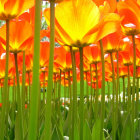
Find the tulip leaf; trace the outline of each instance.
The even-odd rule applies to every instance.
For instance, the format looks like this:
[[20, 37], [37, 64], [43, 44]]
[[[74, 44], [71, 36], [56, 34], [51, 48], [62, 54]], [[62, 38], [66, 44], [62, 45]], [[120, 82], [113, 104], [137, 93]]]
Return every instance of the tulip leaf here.
[[74, 128], [75, 126], [74, 133], [74, 140], [80, 140], [79, 135], [78, 127], [76, 123], [75, 125]]
[[129, 113], [125, 121], [122, 132], [121, 136], [121, 140], [126, 140], [124, 139], [128, 140], [131, 140], [131, 124], [130, 115]]
[[[101, 120], [99, 119], [97, 119], [93, 127], [92, 132], [92, 140], [96, 140], [100, 139], [100, 134], [101, 124]], [[104, 136], [103, 134], [103, 139], [105, 139]]]
[[92, 137], [89, 125], [87, 121], [87, 119], [84, 124], [84, 140], [91, 140], [92, 138]]

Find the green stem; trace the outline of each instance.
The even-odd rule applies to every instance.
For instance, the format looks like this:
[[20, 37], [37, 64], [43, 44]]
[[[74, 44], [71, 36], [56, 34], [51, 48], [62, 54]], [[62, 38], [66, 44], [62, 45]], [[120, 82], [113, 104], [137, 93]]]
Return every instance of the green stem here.
[[98, 96], [99, 92], [98, 83], [98, 74], [97, 63], [95, 63], [96, 73], [96, 89], [95, 102], [95, 110], [94, 108], [95, 112], [95, 122], [98, 116]]
[[72, 140], [74, 140], [75, 125], [76, 124], [77, 116], [77, 82], [76, 71], [75, 56], [75, 52], [72, 51], [72, 47], [70, 47], [71, 54], [72, 64], [73, 79], [73, 100], [72, 115], [72, 132], [71, 137], [72, 135]]
[[136, 117], [138, 117], [138, 114], [139, 110], [138, 112], [139, 108], [139, 77], [137, 77], [137, 83], [136, 96]]
[[66, 109], [66, 91], [65, 78], [65, 71], [64, 74], [64, 119], [65, 121]]
[[132, 95], [132, 139], [134, 139], [134, 125], [135, 111], [135, 100], [134, 102], [135, 98], [135, 86], [136, 72], [136, 48], [135, 39], [135, 35], [132, 35], [133, 49], [133, 82]]
[[55, 36], [55, 2], [56, 1], [52, 0], [50, 2], [50, 53], [49, 64], [48, 79], [47, 97], [46, 111], [45, 122], [45, 139], [46, 139], [50, 140], [51, 138], [51, 115], [52, 111], [51, 104], [52, 97], [53, 83], [53, 68], [54, 54], [55, 38], [54, 40]]
[[110, 82], [109, 81], [107, 82], [108, 88], [108, 100], [110, 100]]
[[131, 105], [131, 101], [130, 88], [130, 73], [129, 64], [128, 66], [128, 104], [127, 109], [129, 113]]
[[119, 90], [118, 88], [119, 92], [119, 103], [121, 103], [121, 95], [120, 97], [121, 90], [122, 90], [120, 85], [121, 85], [119, 81]]
[[41, 11], [41, 0], [35, 0], [35, 23], [34, 40], [34, 49], [33, 66], [33, 72], [32, 89], [31, 95], [30, 110], [29, 125], [29, 129], [28, 140], [36, 140], [38, 135], [37, 131], [38, 125], [38, 103], [39, 89], [40, 91], [39, 86], [39, 71], [40, 65], [39, 67], [40, 50], [40, 33], [41, 23], [40, 19], [41, 19], [40, 15]]
[[72, 120], [72, 97], [71, 84], [70, 71], [68, 71], [68, 80], [69, 90], [70, 102], [69, 111], [70, 115], [69, 128], [69, 136], [70, 140], [73, 140], [71, 139], [72, 127], [71, 128]]
[[45, 104], [45, 71], [43, 71], [43, 104]]
[[[118, 102], [119, 88], [119, 51], [117, 51], [117, 77], [116, 90], [116, 112], [115, 110], [116, 116], [115, 114], [116, 118], [116, 122], [118, 120]], [[118, 123], [116, 123], [116, 124], [117, 124]]]
[[125, 77], [121, 78], [123, 79], [123, 107], [125, 110]]
[[92, 64], [90, 64], [90, 83], [91, 81], [90, 88], [90, 103], [89, 107], [90, 111], [90, 120], [89, 118], [90, 125], [90, 129], [92, 129], [93, 123], [93, 117], [92, 119], [93, 113], [93, 107], [92, 109], [93, 105], [92, 107], [93, 98], [92, 100], [93, 96], [93, 91], [92, 82], [93, 84], [92, 79]]
[[15, 119], [15, 109], [16, 105], [15, 92], [15, 75], [13, 79], [14, 81], [12, 92], [13, 97], [12, 102], [12, 122], [14, 125]]
[[90, 100], [91, 104], [91, 109], [92, 107], [92, 102], [93, 98], [92, 100], [93, 93], [92, 82], [92, 64], [90, 64], [90, 78], [91, 84], [90, 91], [91, 95], [90, 98], [91, 102]]
[[116, 86], [115, 79], [115, 75], [114, 68], [114, 64], [113, 59], [112, 52], [110, 53], [111, 61], [112, 69], [112, 73], [113, 87], [113, 98], [112, 105], [113, 113], [112, 118], [113, 120], [112, 124], [113, 122], [112, 128], [112, 132], [113, 140], [115, 140], [116, 124], [116, 123], [115, 120], [116, 122], [116, 118], [115, 114], [116, 116], [115, 111], [115, 106], [116, 108], [115, 103], [115, 92], [116, 88], [115, 84]]
[[89, 91], [88, 80], [87, 76], [88, 72], [86, 72], [86, 86], [87, 98], [87, 105], [89, 105]]
[[29, 97], [29, 101], [28, 99], [29, 103], [29, 107], [31, 103], [31, 85], [30, 74], [30, 70], [28, 73], [29, 86], [29, 94], [27, 94], [27, 97]]
[[25, 72], [26, 74], [25, 61], [25, 51], [23, 51], [23, 68], [22, 73], [23, 71], [22, 76], [22, 108], [24, 114], [25, 104], [25, 83], [26, 77]]
[[4, 84], [3, 93], [2, 97], [3, 95], [2, 105], [3, 103], [2, 108], [1, 118], [0, 129], [0, 140], [3, 140], [5, 135], [5, 122], [7, 118], [6, 117], [7, 102], [8, 92], [8, 87], [7, 89], [8, 85], [8, 72], [9, 58], [9, 20], [6, 20], [6, 58], [5, 73], [5, 77]]
[[55, 96], [54, 101], [57, 97], [57, 78], [56, 80], [57, 74], [55, 72], [54, 76], [55, 74], [54, 85], [54, 94]]
[[102, 140], [103, 138], [103, 133], [104, 121], [105, 107], [105, 66], [104, 55], [104, 51], [103, 47], [102, 40], [98, 41], [100, 42], [101, 54], [102, 68], [102, 91], [100, 92], [102, 92], [101, 107], [101, 123], [100, 138]]
[[58, 115], [60, 118], [61, 114], [60, 108], [61, 104], [60, 106], [61, 103], [60, 101], [61, 95], [61, 68], [60, 70], [60, 77], [59, 81], [58, 94]]
[[[41, 105], [41, 90], [39, 90], [38, 101], [38, 119], [39, 117], [38, 122], [37, 132], [39, 135], [40, 131], [41, 121], [43, 120], [39, 119], [42, 117], [42, 110], [41, 110], [43, 107], [44, 110], [45, 106], [42, 107]], [[41, 89], [41, 84], [39, 82], [39, 89]]]
[[84, 79], [83, 64], [83, 47], [79, 47], [80, 57], [80, 140], [83, 140], [83, 130], [84, 116]]
[[22, 103], [20, 90], [19, 75], [18, 68], [17, 53], [14, 53], [15, 61], [16, 74], [17, 86], [17, 102], [18, 106], [17, 113], [18, 126], [18, 130], [19, 129], [17, 133], [19, 132], [18, 137], [19, 135], [18, 139], [23, 140], [23, 118], [22, 114], [23, 116], [22, 111]]

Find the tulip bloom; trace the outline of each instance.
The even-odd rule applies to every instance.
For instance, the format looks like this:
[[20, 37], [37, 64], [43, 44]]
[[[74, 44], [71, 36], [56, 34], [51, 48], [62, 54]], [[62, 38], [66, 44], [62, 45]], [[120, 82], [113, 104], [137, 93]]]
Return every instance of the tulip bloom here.
[[[1, 54], [0, 63], [0, 79], [4, 79], [5, 77], [5, 67], [6, 61], [4, 53], [2, 56]], [[8, 73], [9, 71], [8, 76], [9, 77], [13, 77], [14, 71], [15, 73], [14, 64], [14, 59], [13, 55], [10, 54], [10, 61], [9, 66], [8, 70], [9, 68]]]
[[122, 25], [122, 31], [127, 35], [135, 35], [140, 33], [140, 17], [139, 19], [140, 15], [140, 5], [137, 1], [133, 0], [126, 0], [124, 1], [120, 1], [117, 6], [118, 12], [123, 19], [121, 23]]
[[[33, 32], [32, 27], [28, 22], [22, 21], [14, 21], [10, 22], [10, 35], [9, 33], [10, 41], [10, 51], [13, 53], [21, 52], [21, 51], [25, 50], [31, 46], [33, 39]], [[0, 28], [0, 39], [2, 42], [4, 44], [6, 43], [6, 25], [5, 25]], [[5, 44], [4, 46], [3, 44], [4, 50], [5, 48]], [[20, 30], [23, 29], [25, 30]]]
[[55, 61], [56, 65], [61, 66], [59, 67], [63, 70], [61, 71], [66, 71], [64, 72], [71, 70], [72, 70], [72, 69], [71, 54], [64, 49], [63, 47], [58, 47], [60, 48], [55, 48], [55, 55], [57, 55], [57, 57]]
[[43, 68], [48, 66], [49, 60], [49, 54], [50, 46], [49, 48], [50, 43], [48, 42], [41, 42], [40, 47], [40, 68]]
[[103, 7], [102, 6], [106, 1], [109, 6], [109, 9], [106, 9], [110, 11], [110, 12], [114, 12], [116, 10], [117, 2], [116, 0], [93, 0], [93, 2], [95, 2], [97, 6]]
[[[97, 7], [95, 3], [93, 1], [89, 0], [81, 0], [79, 1], [74, 1], [76, 2], [70, 1], [66, 1], [61, 3], [56, 6], [56, 14], [55, 19], [56, 25], [55, 23], [56, 37], [57, 39], [60, 44], [70, 46], [75, 46], [77, 47], [82, 46], [86, 46], [90, 44], [99, 40], [108, 34], [112, 33], [112, 32], [116, 31], [117, 25], [120, 21], [120, 17], [116, 14], [112, 13], [109, 13], [104, 16], [104, 12], [100, 12], [99, 7]], [[50, 22], [50, 16], [49, 9], [46, 9], [44, 12], [45, 17], [48, 25], [50, 25], [49, 20]]]
[[101, 52], [99, 46], [95, 45], [93, 46], [89, 46], [84, 48], [84, 56], [87, 61], [87, 63], [92, 64], [93, 63], [97, 63], [101, 62]]
[[30, 7], [34, 6], [34, 0], [0, 0], [0, 19], [3, 20], [9, 20], [15, 18], [29, 8], [32, 8]]

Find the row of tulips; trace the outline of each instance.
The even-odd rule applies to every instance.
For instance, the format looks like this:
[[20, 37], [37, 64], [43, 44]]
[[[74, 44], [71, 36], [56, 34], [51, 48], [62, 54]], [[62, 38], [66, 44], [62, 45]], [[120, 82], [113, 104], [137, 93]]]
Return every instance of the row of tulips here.
[[[26, 139], [30, 140], [43, 139], [53, 140], [60, 139], [67, 139], [62, 135], [67, 135], [70, 140], [97, 139], [127, 139], [135, 140], [136, 134], [136, 125], [134, 120], [138, 118], [139, 114], [139, 87], [140, 65], [140, 0], [123, 0], [118, 2], [115, 0], [48, 0], [49, 7], [42, 12], [42, 0], [0, 0], [0, 20], [7, 22], [0, 29], [0, 75], [1, 97], [2, 102], [0, 110], [0, 140], [9, 139], [21, 140]], [[110, 82], [112, 85], [112, 97], [109, 103], [105, 103], [105, 94], [107, 88], [108, 90], [108, 98], [110, 98]], [[120, 102], [120, 78], [123, 82], [123, 103]], [[44, 16], [48, 26], [45, 30], [41, 30], [41, 22]], [[62, 110], [61, 102], [62, 92], [62, 84], [64, 87], [64, 109]], [[111, 121], [112, 129], [107, 129], [105, 121], [108, 117]], [[127, 112], [123, 117], [123, 121], [119, 122], [121, 118], [120, 113], [122, 109]], [[12, 87], [12, 102], [9, 101], [10, 91]], [[65, 98], [69, 96], [70, 104], [67, 104]], [[100, 93], [101, 88], [101, 102], [99, 102], [98, 97]], [[43, 88], [43, 98], [40, 89]], [[133, 82], [131, 91], [131, 78]], [[80, 96], [80, 100], [76, 101], [78, 96]], [[76, 86], [79, 81], [81, 86]], [[86, 95], [86, 102], [83, 101]], [[8, 124], [10, 119], [12, 123]], [[135, 99], [135, 91], [136, 93], [136, 102]], [[9, 131], [11, 135], [8, 135]]]

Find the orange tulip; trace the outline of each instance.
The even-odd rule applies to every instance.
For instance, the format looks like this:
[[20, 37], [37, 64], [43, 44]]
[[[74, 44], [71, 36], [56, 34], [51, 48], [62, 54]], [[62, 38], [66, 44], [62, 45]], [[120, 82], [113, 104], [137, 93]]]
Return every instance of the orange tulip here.
[[29, 8], [32, 8], [30, 7], [34, 6], [34, 0], [0, 0], [0, 19], [3, 20], [7, 20], [15, 18]]
[[23, 20], [28, 21], [34, 28], [34, 24], [35, 12], [35, 7], [33, 7], [28, 10], [30, 11], [25, 12], [18, 17], [17, 20]]
[[104, 51], [107, 53], [115, 52], [115, 51], [123, 49], [122, 45], [123, 45], [124, 45], [124, 41], [123, 44], [122, 43], [122, 35], [118, 34], [120, 33], [115, 32], [115, 33], [110, 34], [105, 37], [102, 39], [104, 47]]
[[[109, 13], [104, 16], [103, 12], [101, 12], [94, 2], [90, 0], [75, 0], [75, 2], [71, 1], [68, 1], [62, 2], [55, 7], [56, 11], [55, 24], [56, 33], [56, 37], [59, 43], [63, 45], [80, 47], [81, 46], [86, 46], [90, 44], [99, 40], [108, 34], [114, 32], [118, 26], [117, 24], [119, 23], [120, 18], [117, 14], [111, 13], [112, 14]], [[44, 12], [45, 17], [48, 24], [49, 26], [50, 24], [50, 13], [48, 8]]]
[[56, 65], [58, 65], [58, 68], [59, 66], [62, 70], [63, 71], [65, 72], [71, 70], [72, 69], [71, 54], [68, 52], [62, 47], [57, 47], [59, 48], [55, 48], [55, 55], [57, 55], [57, 57], [55, 61]]
[[128, 75], [128, 70], [127, 66], [122, 65], [122, 66], [119, 67], [119, 75], [120, 77], [124, 77]]
[[48, 66], [49, 60], [49, 51], [50, 49], [49, 44], [51, 43], [47, 42], [41, 42], [40, 49], [40, 68], [43, 68]]
[[88, 64], [97, 63], [101, 62], [101, 52], [99, 46], [95, 45], [93, 46], [91, 46], [85, 47], [83, 51], [84, 55], [85, 58]]
[[29, 53], [26, 53], [25, 58], [26, 72], [31, 72], [33, 67], [33, 55], [30, 51]]
[[[133, 64], [133, 48], [132, 44], [128, 44], [130, 45], [126, 46], [125, 50], [120, 52], [119, 53], [120, 57], [119, 55], [120, 58], [120, 61], [123, 62], [124, 65], [129, 65]], [[140, 54], [140, 52], [138, 48], [136, 48], [136, 65], [139, 66]]]
[[117, 6], [118, 11], [120, 15], [123, 19], [121, 25], [122, 23], [122, 31], [127, 35], [135, 35], [140, 33], [140, 17], [139, 19], [140, 15], [140, 6], [139, 2], [138, 2], [134, 0], [126, 0], [124, 1], [120, 1]]
[[117, 2], [116, 0], [93, 0], [93, 2], [95, 2], [98, 7], [99, 5], [102, 9], [103, 4], [107, 2], [108, 5], [109, 3], [109, 9], [106, 9], [110, 11], [110, 12], [114, 12], [116, 10]]
[[[10, 23], [10, 36], [9, 34], [10, 40], [10, 51], [13, 53], [19, 52], [25, 50], [30, 47], [33, 41], [33, 31], [31, 26], [28, 22], [22, 21], [13, 21], [11, 22]], [[5, 49], [6, 39], [6, 25], [5, 25], [0, 28], [0, 41], [2, 41], [4, 49]], [[23, 29], [25, 30], [22, 30]]]
[[140, 78], [140, 67], [137, 67], [137, 77]]
[[[5, 76], [5, 69], [6, 59], [1, 57], [6, 57], [4, 56], [5, 55], [1, 56], [0, 63], [0, 79], [3, 79]], [[13, 55], [10, 54], [10, 58], [9, 59], [10, 61], [9, 66], [9, 70], [8, 77], [13, 77], [14, 72], [15, 74], [14, 63], [14, 59]]]
[[[67, 0], [53, 0], [56, 2], [54, 3], [59, 3], [63, 1], [69, 1]], [[43, 0], [46, 1], [52, 1], [50, 0]]]
[[[26, 74], [26, 87], [27, 85], [28, 87], [30, 82], [30, 86], [32, 84], [32, 75], [33, 77], [32, 72], [28, 71]], [[29, 81], [29, 80], [30, 80], [31, 81]]]

